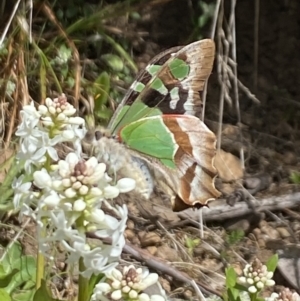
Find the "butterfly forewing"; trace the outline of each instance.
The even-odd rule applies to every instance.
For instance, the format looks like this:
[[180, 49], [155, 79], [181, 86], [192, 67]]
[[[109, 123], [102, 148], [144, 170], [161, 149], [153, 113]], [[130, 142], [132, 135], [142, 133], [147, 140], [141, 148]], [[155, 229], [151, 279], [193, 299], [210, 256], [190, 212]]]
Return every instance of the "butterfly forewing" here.
[[168, 60], [140, 93], [138, 99], [146, 104], [150, 107], [157, 107], [165, 114], [184, 114], [200, 116], [202, 111], [202, 103], [199, 91], [203, 91], [205, 83], [211, 72], [213, 64], [215, 49], [213, 40], [203, 40], [191, 44], [181, 49]]
[[153, 58], [145, 69], [140, 71], [133, 83], [127, 91], [121, 102], [109, 123], [108, 128], [113, 129], [115, 128], [117, 123], [115, 120], [118, 116], [123, 107], [127, 105], [129, 106], [136, 101], [140, 93], [151, 79], [155, 76], [165, 62], [169, 60], [173, 53], [177, 53], [184, 46], [177, 46], [166, 50], [160, 53]]
[[[120, 127], [115, 121], [120, 113], [121, 115], [124, 106], [129, 105], [135, 102], [141, 102], [152, 108], [157, 108], [164, 114], [184, 114], [200, 116], [202, 111], [202, 103], [200, 93], [203, 89], [212, 69], [215, 51], [214, 41], [207, 39], [195, 42], [184, 47], [176, 47], [166, 51], [164, 55], [160, 55], [154, 58], [145, 71], [141, 72], [137, 79], [132, 85], [119, 106], [112, 119], [109, 125], [113, 132], [117, 132]], [[123, 116], [132, 114], [130, 107]], [[150, 116], [145, 113], [144, 117]]]

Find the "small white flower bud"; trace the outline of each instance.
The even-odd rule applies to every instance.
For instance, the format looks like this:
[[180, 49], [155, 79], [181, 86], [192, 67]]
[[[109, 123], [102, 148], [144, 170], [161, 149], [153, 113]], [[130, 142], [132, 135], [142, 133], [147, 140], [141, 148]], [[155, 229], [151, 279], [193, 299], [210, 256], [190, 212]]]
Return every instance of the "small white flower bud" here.
[[46, 187], [51, 187], [52, 183], [51, 177], [50, 176], [45, 169], [40, 170], [42, 171], [35, 171], [33, 175], [34, 181], [34, 183], [38, 188], [42, 189]]
[[49, 110], [49, 113], [53, 115], [56, 114], [56, 109], [52, 106], [50, 106], [48, 110]]
[[75, 190], [77, 190], [81, 188], [82, 187], [82, 183], [80, 181], [76, 181], [76, 182], [72, 184], [72, 188]]
[[102, 196], [103, 194], [102, 190], [96, 187], [92, 187], [90, 190], [90, 194], [93, 196], [98, 197], [98, 196]]
[[165, 301], [165, 298], [159, 295], [152, 295], [150, 301]]
[[48, 107], [52, 106], [53, 102], [51, 98], [46, 98], [45, 103], [47, 107]]
[[136, 299], [138, 295], [138, 294], [135, 290], [131, 290], [128, 295], [129, 295], [129, 298], [134, 299]]
[[59, 113], [57, 117], [57, 120], [60, 121], [64, 121], [66, 118], [65, 114], [61, 113]]
[[[149, 298], [148, 294], [144, 293], [141, 293], [138, 297], [138, 301], [150, 301], [150, 296]], [[163, 301], [165, 301], [164, 298]]]
[[259, 280], [256, 284], [256, 286], [258, 289], [262, 289], [264, 287], [264, 283], [260, 281]]
[[50, 127], [54, 125], [53, 120], [52, 121], [51, 117], [45, 116], [47, 117], [43, 117], [42, 120], [43, 125], [47, 127]]
[[72, 140], [75, 136], [75, 135], [74, 131], [70, 130], [64, 130], [62, 133], [63, 138], [67, 140]]
[[86, 207], [86, 203], [81, 199], [75, 201], [73, 206], [73, 210], [79, 212], [83, 211]]
[[266, 277], [266, 278], [271, 279], [272, 278], [274, 273], [270, 271], [271, 272], [267, 272]]
[[89, 188], [85, 185], [82, 185], [79, 190], [79, 194], [81, 195], [85, 195], [89, 192]]
[[136, 184], [135, 180], [130, 178], [122, 178], [117, 182], [117, 186], [119, 190], [121, 193], [125, 193], [131, 191], [135, 188]]
[[52, 183], [52, 187], [54, 190], [59, 191], [63, 189], [64, 188], [63, 184], [61, 180], [54, 180]]
[[67, 116], [71, 116], [75, 114], [76, 113], [76, 109], [71, 105], [70, 105], [65, 109], [64, 108], [63, 113]]
[[104, 212], [100, 209], [94, 209], [91, 213], [89, 220], [91, 220], [93, 222], [97, 223], [101, 223], [105, 220], [105, 216]]
[[111, 299], [114, 300], [120, 300], [122, 298], [122, 294], [121, 290], [117, 290], [111, 293]]
[[252, 278], [247, 278], [247, 283], [250, 285], [252, 285], [254, 282]]
[[121, 286], [121, 282], [115, 279], [111, 284], [112, 288], [116, 290], [120, 288]]
[[127, 294], [130, 292], [131, 288], [128, 286], [126, 286], [122, 288], [122, 292]]
[[69, 122], [70, 124], [79, 125], [84, 125], [85, 123], [84, 119], [80, 117], [71, 117], [69, 118]]
[[68, 178], [66, 178], [62, 180], [62, 185], [66, 188], [70, 187], [72, 184], [71, 180]]
[[105, 198], [111, 199], [115, 198], [119, 195], [119, 191], [118, 188], [117, 188], [113, 186], [105, 186], [103, 190]]
[[253, 294], [257, 292], [257, 288], [254, 286], [250, 286], [248, 289], [249, 292]]
[[113, 270], [112, 271], [112, 276], [116, 279], [120, 281], [122, 280], [123, 276], [122, 274], [119, 270], [115, 269]]
[[44, 105], [40, 105], [38, 108], [39, 113], [43, 115], [47, 114], [48, 112], [48, 108]]
[[265, 283], [266, 286], [274, 286], [275, 285], [275, 281], [271, 279], [268, 279]]
[[44, 199], [44, 204], [49, 207], [49, 209], [55, 208], [59, 203], [60, 202], [60, 198], [55, 194], [49, 196]]
[[66, 197], [71, 198], [75, 197], [77, 193], [74, 189], [70, 188], [68, 188], [65, 192]]

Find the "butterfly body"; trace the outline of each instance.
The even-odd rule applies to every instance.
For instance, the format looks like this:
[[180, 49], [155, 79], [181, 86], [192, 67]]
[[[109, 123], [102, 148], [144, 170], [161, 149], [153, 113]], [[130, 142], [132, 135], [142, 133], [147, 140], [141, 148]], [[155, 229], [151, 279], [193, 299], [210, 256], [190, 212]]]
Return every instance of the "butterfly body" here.
[[210, 40], [202, 40], [183, 47], [176, 47], [154, 58], [146, 69], [137, 78], [130, 88], [114, 115], [108, 126], [113, 138], [103, 136], [95, 142], [98, 153], [103, 161], [119, 175], [134, 178], [137, 182], [137, 191], [148, 200], [156, 189], [163, 191], [168, 197], [174, 210], [180, 210], [190, 206], [203, 205], [220, 195], [219, 191], [215, 189], [214, 182], [216, 171], [213, 164], [216, 140], [215, 136], [198, 117], [202, 111], [202, 102], [199, 92], [203, 90], [205, 83], [211, 72], [214, 58], [214, 43]]

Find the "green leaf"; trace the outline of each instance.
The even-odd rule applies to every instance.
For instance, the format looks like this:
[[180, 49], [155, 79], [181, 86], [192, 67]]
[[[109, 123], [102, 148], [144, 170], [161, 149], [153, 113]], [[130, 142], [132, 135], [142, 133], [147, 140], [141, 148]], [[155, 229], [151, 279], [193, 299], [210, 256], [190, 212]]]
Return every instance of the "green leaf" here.
[[162, 114], [160, 110], [156, 108], [149, 108], [148, 106], [141, 102], [135, 102], [130, 106], [124, 106], [118, 114], [111, 127], [113, 133], [117, 133], [119, 129], [126, 125], [145, 117], [155, 116], [160, 115]]
[[95, 91], [94, 91], [96, 95], [95, 98], [95, 110], [98, 110], [102, 108], [100, 107], [106, 104], [107, 104], [110, 88], [110, 78], [107, 72], [102, 72], [99, 77], [95, 80], [94, 87], [95, 87]]
[[5, 288], [7, 292], [11, 293], [12, 292], [17, 288], [29, 281], [30, 281], [30, 284], [27, 284], [27, 287], [33, 287], [31, 286], [35, 283], [36, 269], [36, 262], [34, 257], [30, 256], [22, 256], [16, 263], [20, 268], [19, 267], [19, 272], [14, 275], [11, 280], [8, 286]]
[[5, 204], [9, 198], [13, 195], [13, 191], [11, 187], [12, 184], [14, 179], [18, 174], [19, 172], [19, 168], [16, 162], [15, 157], [16, 156], [12, 156], [7, 160], [0, 166], [0, 170], [4, 170], [7, 166], [11, 165], [10, 166], [2, 184], [0, 187], [0, 204]]
[[13, 269], [19, 269], [19, 262], [22, 252], [21, 246], [19, 242], [14, 242], [13, 244], [9, 245], [5, 255], [0, 263], [1, 264], [0, 273], [0, 279], [3, 279], [13, 271]]
[[4, 289], [0, 289], [0, 300], [3, 301], [12, 301], [11, 297], [10, 296]]
[[270, 257], [266, 264], [268, 272], [269, 271], [274, 272], [276, 269], [278, 262], [278, 254], [275, 254], [271, 256], [271, 259]]
[[40, 287], [36, 292], [33, 298], [33, 301], [60, 301], [59, 299], [55, 299], [50, 296], [48, 292], [45, 280], [42, 280], [41, 286]]
[[102, 72], [101, 74], [96, 80], [93, 86], [94, 88], [92, 92], [95, 96], [95, 102], [94, 115], [100, 119], [109, 120], [110, 116], [111, 117], [112, 113], [111, 109], [106, 106], [107, 103], [109, 98], [110, 84], [110, 80], [109, 76], [107, 72]]
[[228, 299], [230, 301], [236, 301], [240, 300], [239, 294], [239, 290], [236, 289], [232, 287], [231, 287], [227, 289]]
[[226, 287], [231, 288], [232, 288], [236, 285], [237, 279], [237, 275], [233, 267], [228, 267], [230, 268], [226, 268], [225, 275], [226, 273]]
[[119, 56], [112, 54], [105, 54], [101, 56], [101, 57], [112, 70], [116, 72], [121, 72], [123, 70], [124, 66], [123, 62]]
[[103, 279], [104, 281], [105, 275], [101, 273], [97, 276], [93, 274], [89, 280], [89, 300], [93, 292], [95, 285], [101, 281]]
[[23, 291], [16, 293], [13, 294], [13, 301], [31, 301], [33, 298], [35, 291], [36, 290], [26, 290], [28, 291]]
[[161, 116], [153, 116], [151, 117], [143, 118], [127, 125], [121, 130], [120, 135], [122, 141], [132, 149], [136, 150], [142, 153], [158, 159], [166, 166], [170, 168], [175, 168], [174, 156], [176, 149], [176, 145], [173, 136], [164, 123]]

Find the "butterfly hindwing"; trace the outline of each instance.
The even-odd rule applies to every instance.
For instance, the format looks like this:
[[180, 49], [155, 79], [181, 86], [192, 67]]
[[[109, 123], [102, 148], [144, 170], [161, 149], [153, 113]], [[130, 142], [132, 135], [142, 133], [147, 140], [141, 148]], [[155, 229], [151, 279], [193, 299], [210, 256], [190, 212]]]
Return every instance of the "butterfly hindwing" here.
[[143, 118], [125, 126], [120, 132], [120, 137], [123, 143], [140, 154], [143, 154], [153, 166], [168, 175], [165, 179], [167, 185], [179, 198], [174, 198], [173, 209], [181, 208], [185, 206], [179, 203], [181, 199], [186, 206], [194, 206], [198, 204], [204, 205], [210, 200], [220, 196], [219, 192], [215, 189], [214, 182], [216, 171], [213, 162], [215, 155], [215, 149], [216, 139], [214, 134], [197, 117], [185, 115], [162, 115]]

